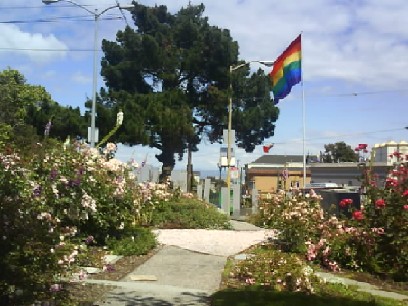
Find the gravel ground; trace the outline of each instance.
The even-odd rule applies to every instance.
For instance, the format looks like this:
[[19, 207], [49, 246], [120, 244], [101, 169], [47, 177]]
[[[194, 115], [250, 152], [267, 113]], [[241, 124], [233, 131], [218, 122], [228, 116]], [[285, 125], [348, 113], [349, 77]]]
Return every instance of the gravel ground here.
[[229, 256], [240, 253], [251, 246], [262, 242], [269, 238], [274, 236], [274, 231], [270, 230], [246, 231], [214, 230], [198, 229], [159, 229], [153, 231], [157, 236], [158, 243], [176, 246], [188, 250], [207, 254], [223, 256]]

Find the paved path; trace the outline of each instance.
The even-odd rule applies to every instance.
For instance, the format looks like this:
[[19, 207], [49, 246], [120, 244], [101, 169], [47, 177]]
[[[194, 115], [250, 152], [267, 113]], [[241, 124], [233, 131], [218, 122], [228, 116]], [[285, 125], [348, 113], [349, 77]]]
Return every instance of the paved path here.
[[[175, 246], [162, 246], [158, 252], [144, 264], [137, 268], [120, 282], [110, 282], [119, 287], [110, 292], [103, 302], [98, 303], [97, 305], [112, 305], [117, 306], [142, 305], [151, 306], [161, 305], [165, 306], [169, 305], [185, 305], [194, 306], [208, 305], [208, 297], [219, 288], [221, 278], [221, 274], [227, 259], [227, 256], [221, 256], [202, 254], [196, 252], [185, 250]], [[133, 281], [132, 278], [147, 279], [158, 279], [155, 281]]]
[[342, 277], [332, 273], [322, 272], [316, 272], [315, 274], [327, 282], [343, 284], [347, 286], [355, 286], [359, 288], [358, 291], [365, 292], [369, 293], [373, 295], [378, 296], [390, 298], [397, 300], [403, 301], [404, 300], [408, 302], [408, 296], [394, 292], [380, 290], [377, 286], [371, 284], [350, 279]]
[[[245, 222], [231, 221], [234, 231], [190, 230], [157, 230], [158, 239], [161, 244], [159, 251], [151, 258], [119, 282], [112, 282], [89, 280], [87, 282], [119, 286], [109, 293], [106, 297], [95, 305], [128, 306], [134, 305], [155, 306], [209, 306], [209, 296], [218, 290], [221, 280], [221, 275], [229, 255], [235, 254], [265, 239], [265, 231]], [[238, 240], [238, 248], [236, 241], [229, 245], [228, 241]], [[155, 279], [150, 281], [143, 281], [143, 279]], [[131, 279], [142, 279], [137, 282]], [[177, 239], [172, 240], [175, 236]]]
[[[244, 222], [230, 221], [235, 231], [223, 231], [221, 236], [219, 231], [203, 230], [174, 230], [158, 231], [158, 239], [161, 244], [159, 251], [151, 258], [119, 282], [98, 280], [88, 280], [86, 282], [117, 286], [113, 291], [109, 292], [105, 298], [94, 305], [127, 306], [139, 305], [148, 306], [209, 306], [209, 296], [219, 289], [222, 271], [229, 255], [236, 254], [245, 249], [251, 244], [255, 244], [268, 237], [264, 230]], [[358, 282], [338, 277], [337, 275], [328, 273], [321, 273], [320, 277], [332, 282], [338, 282], [347, 285], [358, 285], [362, 291], [367, 291], [374, 295], [389, 297], [399, 300], [408, 300], [408, 296], [379, 290], [366, 283]], [[240, 248], [232, 247], [235, 243], [228, 245], [228, 241], [239, 239], [239, 232], [244, 238]], [[171, 239], [178, 236], [179, 246]], [[202, 231], [206, 231], [207, 237], [203, 238]], [[206, 253], [198, 252], [199, 247]], [[186, 240], [190, 240], [188, 244], [185, 244]], [[218, 237], [222, 238], [218, 242]]]

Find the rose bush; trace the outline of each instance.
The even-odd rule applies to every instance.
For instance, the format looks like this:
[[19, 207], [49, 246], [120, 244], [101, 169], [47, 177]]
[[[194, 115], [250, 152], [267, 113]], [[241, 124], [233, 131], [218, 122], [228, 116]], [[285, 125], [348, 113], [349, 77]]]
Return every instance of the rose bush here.
[[270, 199], [264, 199], [260, 206], [260, 214], [257, 223], [266, 227], [278, 230], [279, 243], [286, 251], [295, 252], [305, 252], [306, 248], [305, 241], [315, 236], [317, 225], [321, 223], [324, 217], [324, 213], [320, 206], [320, 197], [313, 192], [304, 196], [299, 190], [293, 190], [292, 194], [289, 198], [282, 190], [271, 196]]
[[51, 297], [63, 299], [60, 293], [53, 294], [58, 276], [64, 273], [64, 266], [58, 263], [69, 255], [72, 249], [61, 244], [61, 238], [70, 233], [72, 228], [63, 226], [60, 221], [55, 215], [50, 213], [42, 203], [35, 200], [40, 189], [37, 184], [32, 171], [24, 167], [24, 163], [17, 154], [10, 151], [0, 154], [0, 281], [0, 299], [2, 304], [22, 304], [36, 299], [43, 300]]
[[129, 229], [137, 226], [142, 218], [142, 209], [149, 201], [142, 192], [142, 188], [137, 184], [131, 170], [127, 165], [106, 156], [111, 156], [108, 151], [101, 154], [78, 143], [66, 147], [48, 140], [42, 144], [38, 144], [32, 152], [20, 152], [9, 148], [0, 153], [0, 289], [3, 304], [23, 304], [38, 300], [57, 299], [61, 301], [64, 294], [62, 277], [70, 277], [71, 273], [76, 271], [76, 261], [91, 236], [93, 244], [103, 244], [108, 237], [119, 237]]
[[372, 167], [368, 167], [364, 174], [363, 186], [366, 191], [364, 206], [364, 218], [361, 225], [367, 231], [375, 231], [375, 261], [369, 267], [372, 272], [392, 277], [397, 280], [408, 280], [408, 211], [407, 207], [408, 201], [408, 155], [403, 155], [399, 152], [395, 152], [388, 157], [394, 162], [383, 185], [378, 182], [377, 177], [373, 174]]
[[390, 170], [384, 185], [380, 185], [377, 176], [373, 174], [372, 167], [366, 167], [362, 186], [366, 193], [363, 199], [361, 209], [352, 208], [352, 199], [343, 199], [338, 204], [342, 213], [340, 217], [330, 216], [324, 216], [320, 206], [320, 199], [311, 191], [309, 197], [301, 195], [300, 191], [294, 192], [294, 197], [288, 198], [283, 191], [274, 195], [267, 199], [262, 199], [260, 206], [260, 212], [256, 218], [256, 223], [280, 230], [279, 239], [286, 243], [286, 249], [291, 252], [299, 252], [305, 250], [306, 259], [323, 265], [333, 271], [339, 271], [341, 267], [362, 271], [366, 271], [399, 280], [408, 280], [408, 157], [396, 152], [390, 156], [394, 161], [394, 165]]

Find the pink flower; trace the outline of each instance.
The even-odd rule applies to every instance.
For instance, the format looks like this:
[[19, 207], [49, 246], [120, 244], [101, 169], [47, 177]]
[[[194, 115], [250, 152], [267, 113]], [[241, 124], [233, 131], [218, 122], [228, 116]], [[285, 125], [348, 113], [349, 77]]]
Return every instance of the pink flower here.
[[62, 285], [60, 284], [52, 284], [50, 287], [50, 291], [54, 292], [58, 292], [58, 291], [62, 290]]
[[402, 195], [404, 196], [408, 196], [408, 189], [404, 191]]
[[384, 234], [385, 230], [384, 232], [384, 228], [373, 228], [371, 229], [373, 233], [376, 233], [380, 235]]
[[401, 153], [397, 151], [393, 153], [393, 157], [394, 156], [398, 158], [402, 157], [401, 156]]
[[351, 199], [343, 199], [339, 202], [339, 206], [342, 208], [344, 208], [348, 206], [346, 205], [351, 205], [353, 202], [353, 200]]
[[404, 205], [403, 208], [404, 210], [408, 210], [408, 205]]
[[390, 178], [387, 178], [386, 181], [386, 187], [394, 187], [398, 186], [398, 181], [394, 179]]
[[385, 203], [386, 204], [384, 200], [385, 199], [377, 199], [375, 202], [375, 207], [377, 208], [381, 208], [385, 207]]
[[352, 216], [354, 220], [362, 220], [364, 219], [364, 215], [362, 211], [361, 210], [357, 210], [353, 212]]

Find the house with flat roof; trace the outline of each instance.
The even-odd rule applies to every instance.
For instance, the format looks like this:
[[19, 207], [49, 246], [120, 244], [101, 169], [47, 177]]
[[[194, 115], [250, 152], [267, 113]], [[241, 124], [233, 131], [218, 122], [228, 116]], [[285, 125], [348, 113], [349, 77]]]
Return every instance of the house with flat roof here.
[[[291, 187], [299, 187], [303, 186], [303, 156], [299, 155], [263, 155], [252, 163], [245, 165], [245, 170], [246, 186], [248, 190], [256, 189], [262, 193], [273, 193], [280, 189], [288, 189]], [[305, 184], [310, 184], [310, 167], [306, 167], [306, 180]]]
[[[318, 162], [316, 159], [310, 158], [306, 165], [306, 179], [305, 186], [310, 186], [314, 184], [326, 184], [331, 183], [336, 184], [341, 187], [350, 186], [360, 187], [362, 182], [363, 173], [366, 168], [372, 166], [372, 171], [376, 175], [378, 184], [382, 185], [387, 177], [389, 169], [398, 162], [396, 155], [408, 156], [408, 142], [402, 141], [398, 143], [392, 141], [387, 143], [373, 145], [371, 157], [359, 162], [325, 163]], [[303, 187], [303, 155], [264, 155], [253, 162], [246, 165], [245, 167], [246, 187], [249, 191], [255, 188], [261, 194], [273, 193], [279, 189], [287, 190], [291, 187]]]

